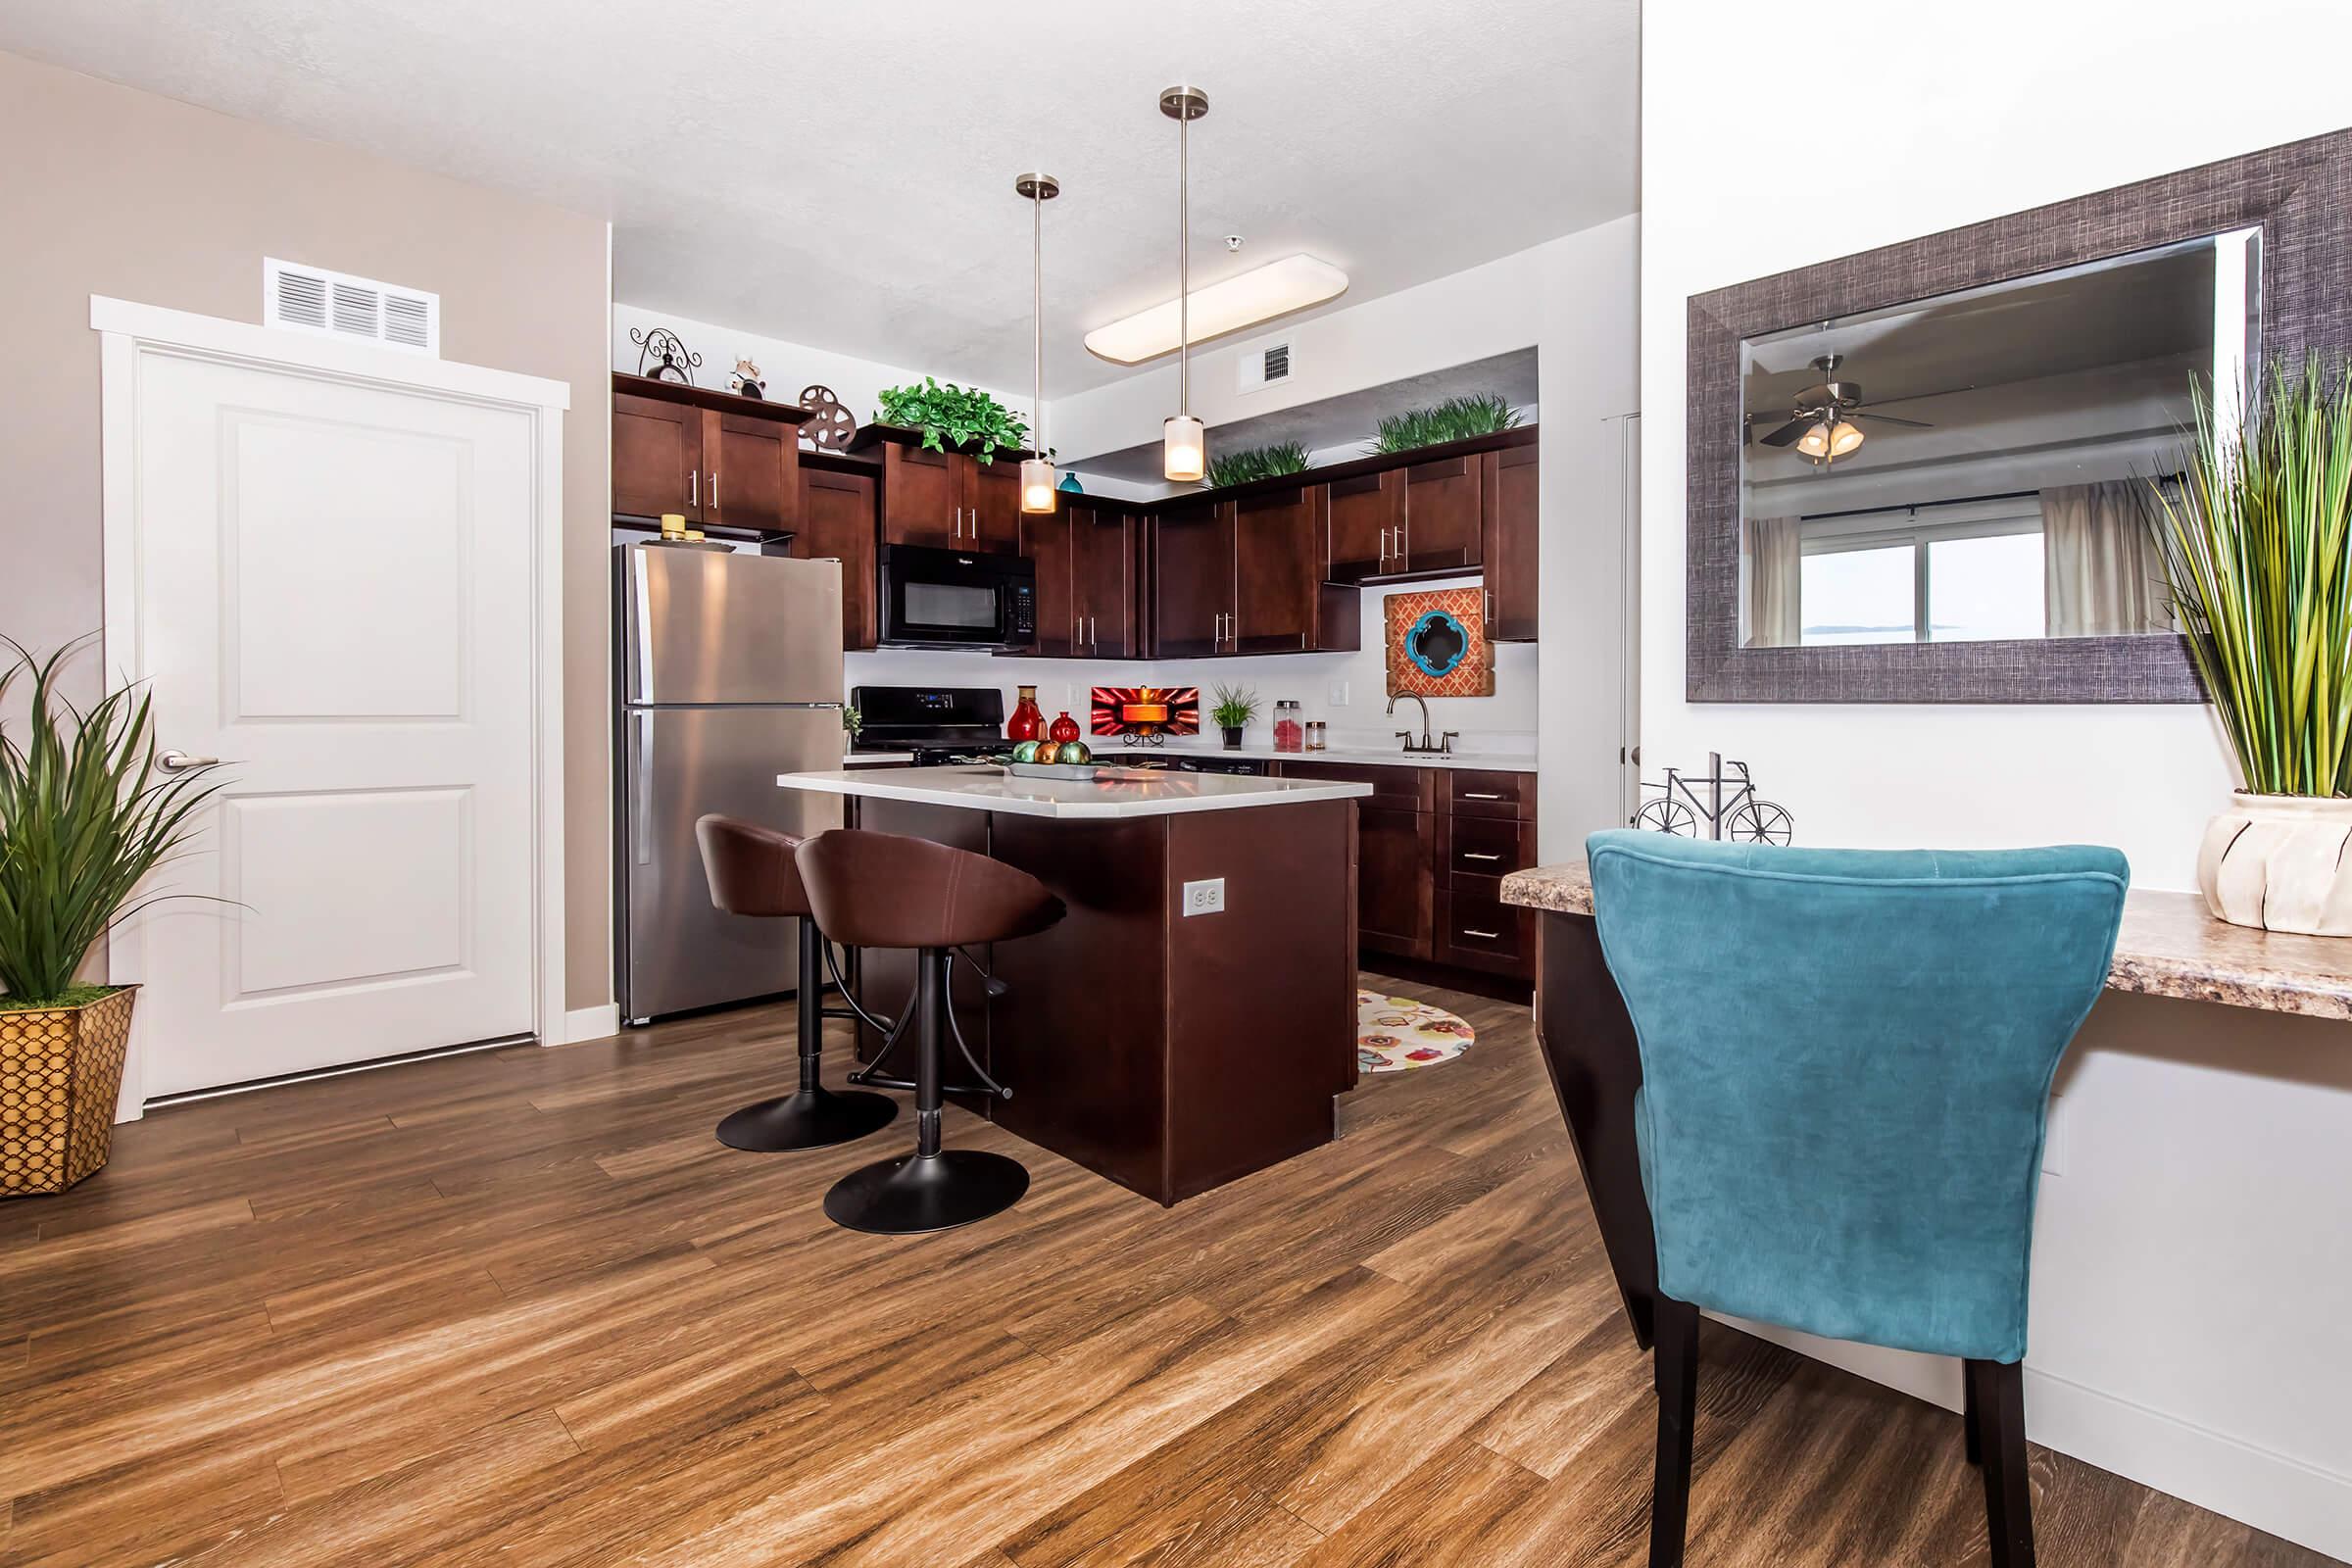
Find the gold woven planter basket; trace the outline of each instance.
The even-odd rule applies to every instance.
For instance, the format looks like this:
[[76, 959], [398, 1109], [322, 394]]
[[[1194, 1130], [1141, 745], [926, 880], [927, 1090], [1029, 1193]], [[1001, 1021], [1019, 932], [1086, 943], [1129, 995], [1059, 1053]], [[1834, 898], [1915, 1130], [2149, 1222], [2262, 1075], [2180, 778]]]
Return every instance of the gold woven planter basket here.
[[127, 987], [82, 1006], [0, 1012], [0, 1197], [62, 1193], [104, 1165], [108, 1157], [136, 990]]

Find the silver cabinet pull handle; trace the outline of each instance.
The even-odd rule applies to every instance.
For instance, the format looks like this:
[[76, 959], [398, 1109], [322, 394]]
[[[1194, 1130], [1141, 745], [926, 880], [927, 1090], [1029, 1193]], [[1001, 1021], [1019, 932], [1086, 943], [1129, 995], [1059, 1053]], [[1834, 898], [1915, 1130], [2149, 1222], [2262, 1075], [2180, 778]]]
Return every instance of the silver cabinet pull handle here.
[[1498, 939], [1500, 934], [1496, 932], [1481, 930], [1465, 927], [1461, 934], [1465, 936], [1491, 941]]
[[1500, 801], [1505, 797], [1495, 793], [1472, 792], [1463, 792], [1461, 799], [1488, 801]]
[[721, 510], [719, 482], [719, 470], [713, 469], [712, 476], [710, 506], [714, 511]]
[[217, 757], [198, 757], [176, 750], [167, 750], [157, 755], [156, 763], [166, 771], [174, 773], [197, 768], [218, 765], [220, 760]]
[[690, 507], [699, 508], [699, 469], [690, 470]]
[[1502, 857], [1498, 854], [1475, 852], [1463, 852], [1463, 858], [1467, 859], [1486, 861], [1498, 861]]

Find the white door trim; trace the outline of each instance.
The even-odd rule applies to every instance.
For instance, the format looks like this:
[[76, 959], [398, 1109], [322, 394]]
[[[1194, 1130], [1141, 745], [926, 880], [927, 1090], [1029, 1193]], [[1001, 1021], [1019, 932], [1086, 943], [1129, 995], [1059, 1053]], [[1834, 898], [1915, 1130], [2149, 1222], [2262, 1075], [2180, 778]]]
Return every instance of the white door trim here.
[[[95, 295], [90, 297], [90, 326], [101, 334], [102, 409], [103, 664], [109, 679], [143, 680], [148, 670], [142, 643], [136, 488], [140, 364], [149, 357], [197, 359], [519, 411], [532, 419], [537, 459], [533, 525], [533, 857], [534, 1028], [542, 1044], [565, 1043], [562, 650], [562, 427], [571, 389], [560, 381], [416, 356], [371, 345], [335, 341]], [[115, 935], [109, 946], [109, 979], [133, 984], [145, 973], [144, 941], [135, 927]], [[144, 1105], [144, 1065], [136, 1027], [117, 1120], [137, 1119]]]

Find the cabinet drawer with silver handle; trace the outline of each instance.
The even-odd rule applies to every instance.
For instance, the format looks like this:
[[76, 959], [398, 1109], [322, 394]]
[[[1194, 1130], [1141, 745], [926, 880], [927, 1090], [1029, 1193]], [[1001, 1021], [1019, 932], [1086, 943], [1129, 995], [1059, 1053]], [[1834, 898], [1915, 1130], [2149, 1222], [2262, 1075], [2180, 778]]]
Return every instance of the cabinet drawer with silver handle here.
[[1498, 878], [1534, 864], [1534, 825], [1509, 817], [1481, 817], [1456, 813], [1447, 825], [1448, 866], [1455, 878], [1465, 875]]
[[1450, 808], [1455, 816], [1509, 818], [1534, 816], [1534, 775], [1525, 773], [1455, 768], [1447, 776], [1447, 791]]

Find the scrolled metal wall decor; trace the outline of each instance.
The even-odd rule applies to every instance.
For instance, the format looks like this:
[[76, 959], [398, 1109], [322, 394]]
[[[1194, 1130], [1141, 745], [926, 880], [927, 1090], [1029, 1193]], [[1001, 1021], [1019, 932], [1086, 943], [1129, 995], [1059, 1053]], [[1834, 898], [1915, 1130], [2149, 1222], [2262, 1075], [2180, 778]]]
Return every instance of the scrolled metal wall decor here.
[[638, 374], [651, 379], [667, 380], [687, 385], [695, 384], [691, 371], [703, 365], [702, 357], [688, 349], [671, 329], [658, 326], [649, 330], [630, 328], [630, 341], [641, 348]]

